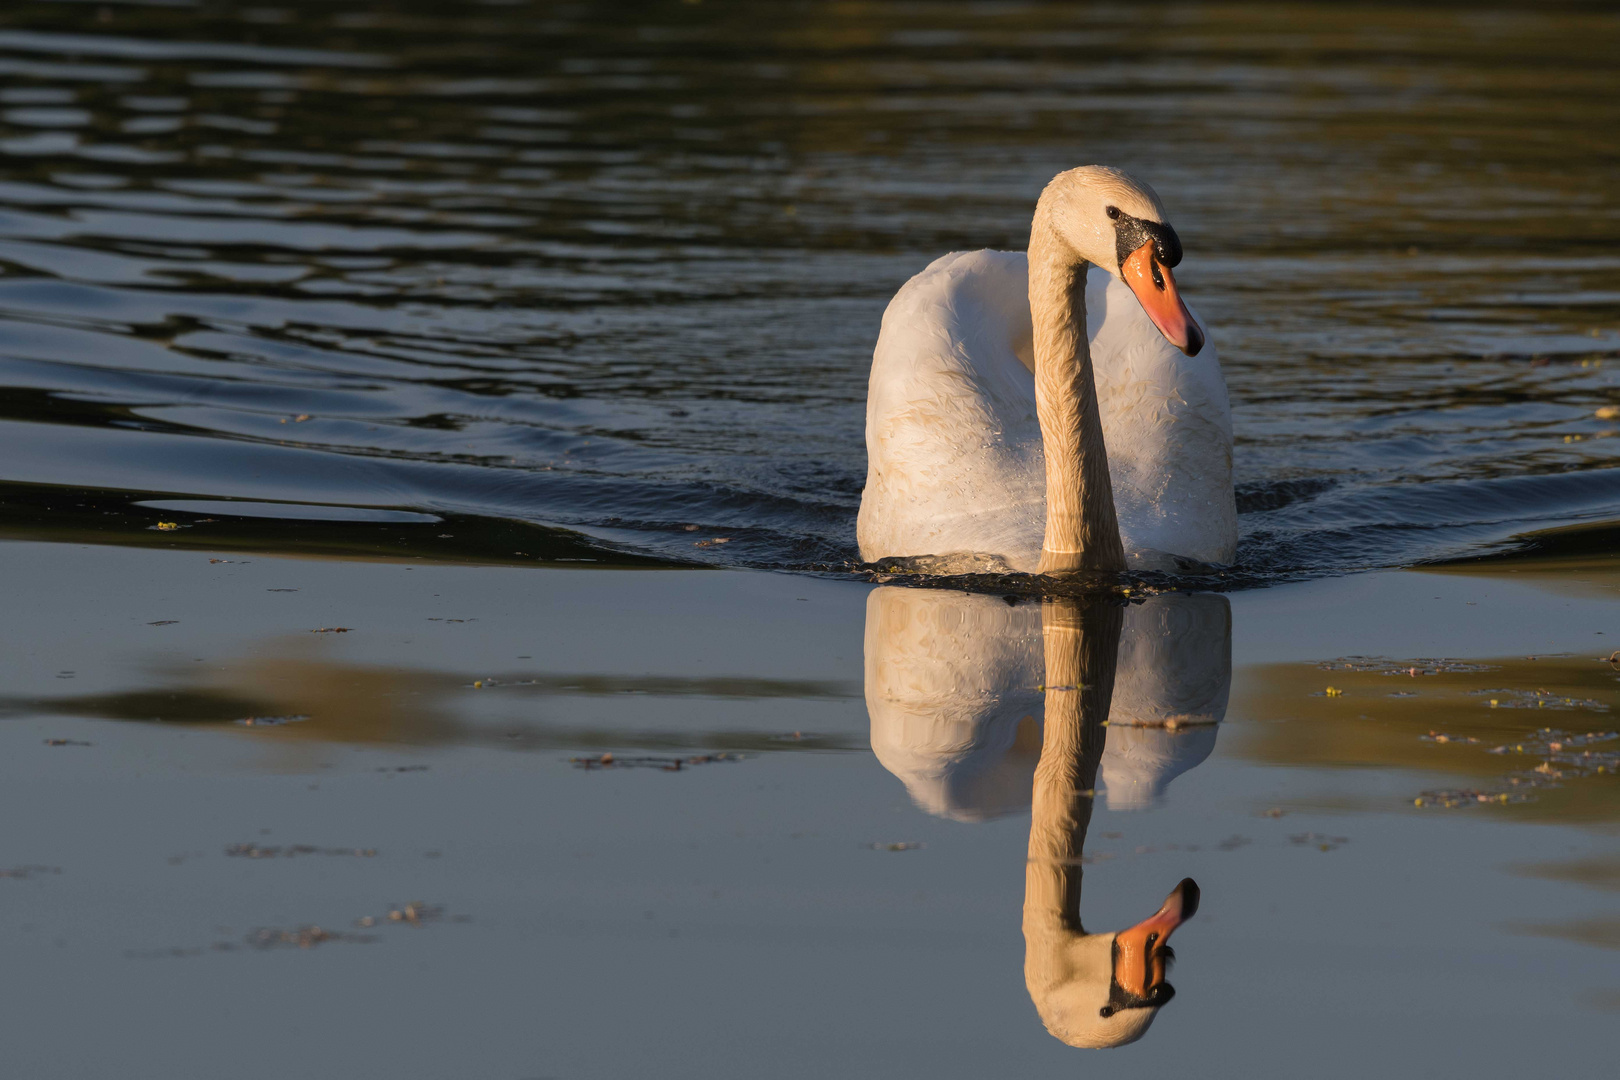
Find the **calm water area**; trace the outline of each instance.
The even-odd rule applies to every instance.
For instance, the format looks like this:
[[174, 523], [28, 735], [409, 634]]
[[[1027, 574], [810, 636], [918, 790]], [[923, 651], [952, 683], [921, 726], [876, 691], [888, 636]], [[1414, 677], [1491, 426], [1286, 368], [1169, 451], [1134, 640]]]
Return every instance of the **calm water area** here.
[[[8, 1071], [24, 1077], [1036, 1077], [1162, 1069], [1218, 1077], [1609, 1075], [1620, 1044], [1620, 538], [1620, 19], [1609, 5], [1061, 4], [702, 2], [11, 0], [0, 8], [0, 584], [0, 902]], [[1035, 197], [1053, 173], [1091, 161], [1126, 167], [1158, 188], [1187, 250], [1176, 277], [1213, 330], [1233, 400], [1241, 538], [1237, 565], [1211, 579], [1134, 582], [1131, 599], [1039, 596], [1028, 581], [923, 581], [862, 566], [856, 546], [867, 371], [883, 307], [906, 278], [948, 250], [1024, 247]], [[1139, 1043], [1107, 1052], [1067, 1046], [1084, 986], [1059, 973], [1081, 935], [1137, 924], [1189, 876], [1202, 901], [1176, 937], [1175, 994]]]

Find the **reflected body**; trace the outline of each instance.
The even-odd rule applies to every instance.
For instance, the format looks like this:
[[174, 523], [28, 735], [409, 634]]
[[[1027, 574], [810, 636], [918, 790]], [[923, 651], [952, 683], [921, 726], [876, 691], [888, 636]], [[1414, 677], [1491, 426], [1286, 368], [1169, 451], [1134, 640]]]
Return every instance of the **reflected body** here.
[[1088, 933], [1080, 919], [1084, 843], [1101, 777], [1111, 810], [1150, 806], [1173, 777], [1208, 757], [1226, 708], [1231, 678], [1229, 605], [1225, 597], [1163, 595], [1126, 608], [1101, 599], [1073, 599], [1013, 606], [995, 596], [883, 586], [867, 598], [866, 689], [874, 752], [928, 812], [972, 822], [1031, 806], [1024, 912], [1026, 986], [1049, 1032], [1080, 1048], [1114, 1046], [1139, 1039], [1174, 992], [1167, 981], [1169, 935], [1198, 909], [1198, 886], [1183, 880], [1151, 918], [1118, 933]]

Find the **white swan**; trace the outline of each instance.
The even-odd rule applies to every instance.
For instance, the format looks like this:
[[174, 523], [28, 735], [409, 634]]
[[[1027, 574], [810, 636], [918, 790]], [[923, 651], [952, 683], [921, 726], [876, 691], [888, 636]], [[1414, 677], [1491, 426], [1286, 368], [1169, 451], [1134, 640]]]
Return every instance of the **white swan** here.
[[1217, 357], [1196, 317], [1180, 299], [1170, 268], [1180, 261], [1180, 243], [1153, 189], [1117, 170], [1092, 165], [1060, 174], [1041, 193], [1027, 253], [984, 251], [946, 254], [905, 284], [886, 309], [869, 382], [866, 437], [870, 466], [858, 520], [858, 541], [865, 561], [908, 558], [932, 572], [1186, 569], [1188, 563], [1231, 563], [1237, 542], [1230, 407]]

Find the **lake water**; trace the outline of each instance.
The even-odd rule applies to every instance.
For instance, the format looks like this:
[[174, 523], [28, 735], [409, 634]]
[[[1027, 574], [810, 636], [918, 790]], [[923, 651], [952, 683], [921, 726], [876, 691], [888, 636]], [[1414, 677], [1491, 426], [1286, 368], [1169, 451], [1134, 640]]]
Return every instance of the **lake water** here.
[[[1615, 739], [1620, 447], [1620, 19], [1604, 6], [1137, 5], [303, 2], [11, 2], [0, 13], [0, 540], [4, 818], [0, 847], [10, 1056], [27, 1076], [963, 1076], [1168, 1067], [1210, 1076], [1518, 1075], [1605, 1069], [1620, 997]], [[1242, 539], [1229, 593], [1160, 594], [1126, 607], [874, 584], [855, 548], [868, 358], [884, 304], [906, 278], [946, 250], [1023, 247], [1035, 196], [1054, 172], [1089, 161], [1125, 166], [1157, 187], [1187, 248], [1177, 279], [1211, 325], [1233, 397]], [[1182, 876], [1199, 881], [1201, 910], [1178, 934], [1177, 995], [1141, 1042], [1112, 1054], [1064, 1046], [1046, 977], [1040, 866], [1084, 905], [1090, 931], [1143, 920]], [[1072, 704], [1050, 671], [1072, 662], [1115, 691]]]

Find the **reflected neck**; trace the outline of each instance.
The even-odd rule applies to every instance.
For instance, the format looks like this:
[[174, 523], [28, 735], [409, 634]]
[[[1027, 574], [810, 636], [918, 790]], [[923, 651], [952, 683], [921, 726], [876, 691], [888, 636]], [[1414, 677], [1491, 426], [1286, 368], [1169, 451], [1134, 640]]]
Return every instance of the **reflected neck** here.
[[1088, 339], [1085, 300], [1086, 273], [1090, 264], [1076, 255], [1053, 231], [1043, 204], [1037, 211], [1028, 252], [1037, 413], [1042, 433], [1046, 473], [1046, 523], [1039, 572], [1122, 571], [1126, 567], [1112, 492]]
[[1026, 937], [1055, 932], [1083, 933], [1079, 915], [1083, 848], [1094, 804], [1096, 778], [1105, 744], [1124, 611], [1111, 603], [1064, 601], [1045, 603], [1042, 610], [1046, 689], [1043, 745], [1033, 784], [1024, 914]]

